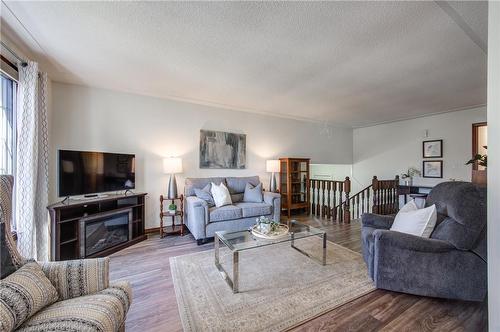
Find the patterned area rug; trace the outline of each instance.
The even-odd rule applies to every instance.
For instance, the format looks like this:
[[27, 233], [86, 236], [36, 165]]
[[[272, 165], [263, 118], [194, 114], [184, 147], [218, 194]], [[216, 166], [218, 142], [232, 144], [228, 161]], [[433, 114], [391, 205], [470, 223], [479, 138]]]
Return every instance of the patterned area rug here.
[[[234, 294], [215, 267], [213, 250], [170, 258], [170, 262], [181, 319], [185, 331], [281, 331], [289, 329], [368, 293], [375, 289], [369, 277], [361, 255], [331, 242], [327, 242], [327, 265], [324, 266], [298, 252], [287, 243], [240, 252], [240, 293]], [[317, 257], [321, 257], [321, 238], [307, 238], [295, 241], [295, 245]], [[221, 252], [221, 263], [231, 276], [232, 270], [231, 255], [225, 247]]]

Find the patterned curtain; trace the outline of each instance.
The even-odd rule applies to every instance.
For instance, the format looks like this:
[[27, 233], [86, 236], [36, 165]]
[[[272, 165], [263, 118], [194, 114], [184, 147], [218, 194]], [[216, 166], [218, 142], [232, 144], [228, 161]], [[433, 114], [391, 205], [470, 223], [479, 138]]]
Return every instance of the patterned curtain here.
[[19, 66], [19, 88], [17, 108], [17, 153], [15, 187], [15, 207], [16, 229], [18, 237], [18, 250], [25, 258], [33, 258], [39, 261], [48, 260], [49, 252], [48, 220], [46, 207], [48, 200], [48, 136], [47, 103], [47, 74], [38, 72], [38, 63], [29, 61], [26, 67]]

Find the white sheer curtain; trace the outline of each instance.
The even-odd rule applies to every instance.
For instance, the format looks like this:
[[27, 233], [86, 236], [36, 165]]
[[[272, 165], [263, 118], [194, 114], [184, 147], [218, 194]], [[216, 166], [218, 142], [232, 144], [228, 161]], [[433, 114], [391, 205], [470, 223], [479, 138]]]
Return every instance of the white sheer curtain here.
[[38, 63], [29, 61], [26, 67], [19, 66], [19, 80], [17, 118], [17, 153], [15, 187], [15, 203], [16, 229], [18, 237], [18, 249], [25, 258], [33, 258], [40, 261], [48, 260], [49, 247], [48, 222], [46, 206], [48, 199], [48, 136], [47, 103], [47, 74], [38, 72]]

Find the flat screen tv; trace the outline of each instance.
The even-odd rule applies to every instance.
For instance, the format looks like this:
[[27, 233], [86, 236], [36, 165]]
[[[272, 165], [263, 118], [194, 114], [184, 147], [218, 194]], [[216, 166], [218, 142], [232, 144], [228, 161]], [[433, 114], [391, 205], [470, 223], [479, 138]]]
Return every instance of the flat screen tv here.
[[135, 188], [135, 155], [114, 153], [82, 151], [59, 150], [58, 155], [58, 182], [59, 196], [62, 197], [80, 195], [86, 195], [114, 191], [131, 189]]

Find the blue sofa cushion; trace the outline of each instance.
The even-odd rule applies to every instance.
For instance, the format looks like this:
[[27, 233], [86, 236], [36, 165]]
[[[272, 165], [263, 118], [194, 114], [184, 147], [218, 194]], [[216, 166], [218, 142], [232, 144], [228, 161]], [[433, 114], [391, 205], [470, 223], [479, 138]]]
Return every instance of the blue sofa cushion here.
[[209, 209], [209, 222], [216, 222], [230, 220], [238, 219], [242, 218], [242, 210], [240, 207], [233, 205], [225, 205], [227, 206], [217, 207], [213, 207]]
[[263, 202], [263, 198], [262, 183], [260, 183], [256, 186], [251, 185], [253, 184], [247, 183], [245, 189], [243, 198], [243, 202], [261, 203]]
[[207, 184], [203, 189], [194, 188], [195, 194], [198, 198], [202, 199], [207, 202], [208, 206], [211, 207], [215, 206], [214, 198], [213, 197], [210, 190], [211, 188], [211, 184]]
[[241, 208], [243, 217], [253, 217], [270, 215], [272, 212], [273, 206], [269, 204], [265, 203], [254, 203], [243, 202], [235, 204], [238, 208]]
[[248, 183], [252, 184], [253, 186], [257, 186], [260, 182], [260, 180], [258, 176], [253, 176], [249, 177], [227, 177], [226, 180], [227, 187], [230, 193], [233, 194], [240, 193], [244, 193], [247, 182]]

